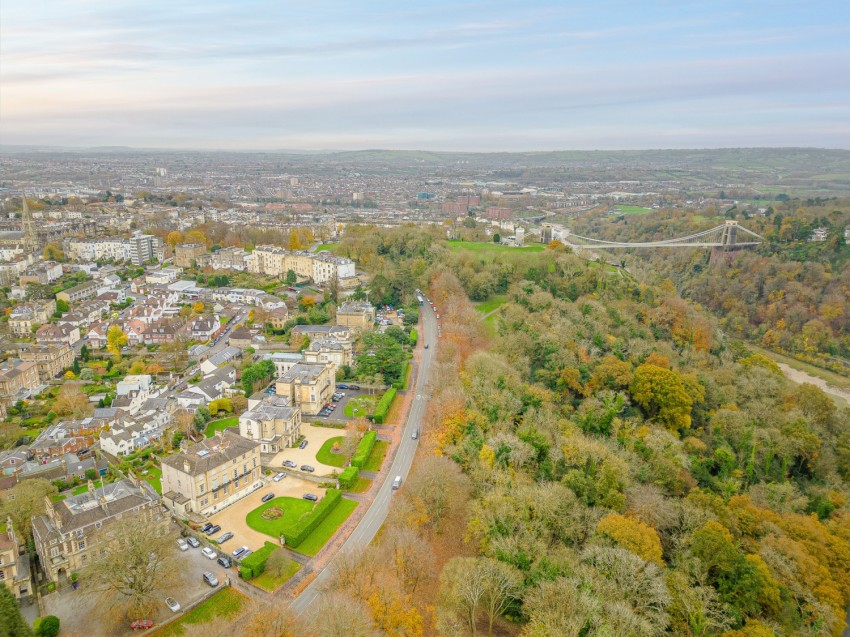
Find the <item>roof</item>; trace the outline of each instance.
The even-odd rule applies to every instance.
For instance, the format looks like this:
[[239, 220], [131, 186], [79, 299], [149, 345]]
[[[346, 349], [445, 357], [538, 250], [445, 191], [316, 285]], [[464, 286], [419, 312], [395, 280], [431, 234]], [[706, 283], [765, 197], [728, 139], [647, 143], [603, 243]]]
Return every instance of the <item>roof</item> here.
[[191, 475], [200, 475], [216, 468], [258, 448], [260, 444], [246, 439], [231, 431], [225, 430], [192, 446], [187, 450], [162, 459], [162, 464]]
[[263, 402], [241, 415], [240, 419], [244, 418], [260, 422], [271, 420], [290, 420], [297, 412], [299, 408], [292, 406], [288, 398], [275, 396], [268, 396], [264, 398]]
[[217, 366], [227, 362], [238, 356], [241, 356], [242, 352], [239, 348], [232, 346], [228, 346], [219, 352], [209, 357], [208, 361]]
[[340, 333], [350, 333], [350, 328], [345, 326], [337, 325], [297, 325], [292, 328], [292, 332], [299, 333], [304, 333], [325, 334], [330, 335]]
[[347, 301], [342, 303], [337, 310], [337, 314], [342, 313], [346, 314], [349, 313], [370, 313], [376, 311], [373, 305], [367, 301]]
[[278, 382], [287, 383], [294, 383], [309, 384], [315, 382], [323, 372], [327, 369], [327, 365], [323, 363], [302, 363], [296, 364], [281, 376], [278, 378]]

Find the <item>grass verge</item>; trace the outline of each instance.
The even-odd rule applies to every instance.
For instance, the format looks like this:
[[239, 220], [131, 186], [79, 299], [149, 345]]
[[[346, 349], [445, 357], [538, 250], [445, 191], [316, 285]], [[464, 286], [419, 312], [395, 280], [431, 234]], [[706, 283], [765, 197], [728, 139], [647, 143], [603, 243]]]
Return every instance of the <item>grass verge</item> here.
[[351, 493], [362, 493], [366, 491], [371, 487], [372, 482], [369, 478], [358, 477], [356, 481], [351, 488], [346, 490], [346, 492]]
[[247, 599], [243, 594], [230, 587], [223, 589], [191, 610], [178, 620], [153, 633], [157, 637], [180, 637], [184, 635], [199, 634], [203, 633], [193, 625], [206, 623], [221, 619], [230, 619], [236, 617], [242, 611]]
[[356, 418], [365, 417], [373, 412], [378, 399], [375, 395], [364, 395], [351, 398], [346, 404], [343, 410], [344, 416], [351, 418]]
[[336, 454], [332, 452], [333, 444], [338, 442], [341, 447], [344, 441], [344, 436], [338, 436], [327, 440], [322, 446], [317, 453], [316, 456], [317, 461], [323, 464], [341, 468], [345, 465], [346, 459], [345, 454], [341, 453]]
[[376, 472], [380, 471], [383, 462], [388, 450], [389, 444], [387, 441], [377, 440], [368, 459], [362, 468], [362, 471], [371, 472]]
[[313, 532], [294, 550], [305, 555], [311, 556], [315, 556], [351, 514], [357, 506], [357, 502], [343, 498], [339, 503]]
[[278, 577], [274, 577], [267, 571], [249, 581], [253, 584], [270, 592], [274, 591], [296, 574], [301, 566], [296, 562], [290, 561], [288, 568], [283, 574]]

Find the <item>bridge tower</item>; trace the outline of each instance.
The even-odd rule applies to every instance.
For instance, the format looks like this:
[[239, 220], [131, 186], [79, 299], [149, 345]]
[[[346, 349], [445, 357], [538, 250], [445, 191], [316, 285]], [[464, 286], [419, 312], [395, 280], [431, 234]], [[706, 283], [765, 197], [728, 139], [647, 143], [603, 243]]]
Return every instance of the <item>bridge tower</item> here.
[[36, 251], [38, 247], [38, 241], [35, 228], [34, 220], [31, 212], [28, 207], [26, 193], [22, 191], [22, 229], [23, 233], [22, 242], [27, 251]]
[[721, 242], [723, 246], [724, 250], [734, 250], [737, 242], [737, 238], [738, 222], [734, 220], [727, 220], [723, 229]]

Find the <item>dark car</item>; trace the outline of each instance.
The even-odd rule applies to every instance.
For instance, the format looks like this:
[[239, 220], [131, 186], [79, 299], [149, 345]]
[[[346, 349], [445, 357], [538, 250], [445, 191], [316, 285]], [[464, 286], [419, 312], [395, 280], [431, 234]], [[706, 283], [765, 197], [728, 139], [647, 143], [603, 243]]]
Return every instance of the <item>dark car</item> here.
[[351, 388], [349, 387], [351, 386], [344, 384], [338, 384], [337, 383], [336, 388], [342, 390]]
[[348, 389], [355, 390], [360, 390], [360, 386], [358, 385], [350, 385], [349, 384]]
[[424, 346], [425, 349], [428, 349], [429, 348], [429, 344], [426, 343]]
[[307, 493], [302, 496], [303, 499], [315, 502], [316, 501], [318, 501], [318, 496], [314, 495], [316, 494]]
[[213, 525], [206, 531], [207, 535], [213, 535], [221, 531], [221, 527], [218, 525]]
[[299, 445], [299, 448], [302, 449], [306, 448], [308, 445], [308, 441], [303, 439]]
[[231, 563], [230, 559], [225, 556], [222, 556], [218, 558], [217, 562], [222, 566], [226, 568], [230, 568], [231, 567]]
[[274, 499], [275, 495], [274, 493], [268, 493], [262, 497], [262, 502], [267, 502], [273, 499]]
[[205, 524], [199, 529], [201, 533], [208, 533], [208, 532], [212, 527], [213, 529], [213, 524], [209, 522]]
[[308, 472], [314, 472], [315, 470], [316, 469], [312, 466], [308, 465], [303, 465], [299, 468], [303, 471]]

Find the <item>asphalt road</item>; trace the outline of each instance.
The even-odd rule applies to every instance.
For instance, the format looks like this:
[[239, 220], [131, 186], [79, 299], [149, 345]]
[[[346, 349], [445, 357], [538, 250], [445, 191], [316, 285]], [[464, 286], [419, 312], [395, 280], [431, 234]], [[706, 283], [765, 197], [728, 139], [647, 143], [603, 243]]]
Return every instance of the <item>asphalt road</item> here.
[[392, 483], [395, 476], [401, 476], [406, 481], [420, 439], [412, 439], [411, 435], [414, 430], [421, 429], [422, 420], [426, 411], [429, 397], [426, 392], [434, 349], [437, 338], [437, 321], [433, 311], [427, 303], [420, 308], [420, 314], [423, 318], [423, 329], [424, 343], [429, 344], [429, 349], [423, 349], [421, 361], [416, 381], [414, 401], [403, 429], [399, 448], [383, 483], [368, 511], [338, 552], [332, 557], [327, 565], [318, 575], [292, 602], [290, 608], [297, 615], [304, 613], [333, 579], [335, 561], [341, 553], [358, 549], [369, 545], [383, 524], [388, 514], [393, 492]]

